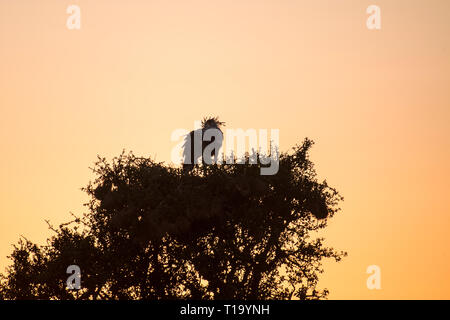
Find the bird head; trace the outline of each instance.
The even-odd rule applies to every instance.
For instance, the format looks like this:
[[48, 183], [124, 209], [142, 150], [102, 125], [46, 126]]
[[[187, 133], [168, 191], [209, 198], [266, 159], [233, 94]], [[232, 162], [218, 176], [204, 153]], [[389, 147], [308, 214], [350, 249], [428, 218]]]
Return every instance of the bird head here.
[[225, 122], [223, 122], [219, 121], [218, 117], [204, 117], [201, 124], [203, 129], [215, 128], [220, 129], [221, 126], [225, 126]]

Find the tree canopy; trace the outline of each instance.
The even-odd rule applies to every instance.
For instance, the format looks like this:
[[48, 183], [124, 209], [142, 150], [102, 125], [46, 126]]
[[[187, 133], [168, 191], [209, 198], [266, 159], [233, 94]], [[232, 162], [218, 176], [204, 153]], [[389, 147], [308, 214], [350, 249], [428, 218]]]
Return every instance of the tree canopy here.
[[[313, 142], [306, 138], [303, 143], [294, 147], [290, 153], [280, 153], [278, 174], [272, 175], [260, 175], [260, 164], [245, 164], [200, 165], [190, 172], [146, 158], [124, 153], [110, 161], [99, 157], [93, 169], [96, 178], [83, 189], [89, 196], [86, 213], [56, 228], [48, 224], [54, 233], [44, 245], [37, 245], [26, 239], [20, 239], [9, 258], [12, 262], [0, 279], [0, 298], [5, 299], [294, 299], [319, 299], [327, 296], [328, 290], [317, 290], [323, 257], [339, 260], [347, 254], [325, 246], [323, 238], [313, 237], [314, 232], [326, 227], [328, 220], [339, 210], [338, 206], [343, 197], [325, 181], [319, 182], [308, 154]], [[79, 265], [81, 272], [81, 289], [72, 290], [66, 288], [68, 265]]]

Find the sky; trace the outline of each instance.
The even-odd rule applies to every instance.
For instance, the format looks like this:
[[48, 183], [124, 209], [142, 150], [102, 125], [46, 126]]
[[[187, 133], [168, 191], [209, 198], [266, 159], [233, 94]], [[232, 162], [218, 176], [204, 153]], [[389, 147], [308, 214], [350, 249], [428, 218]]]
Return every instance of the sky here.
[[[319, 284], [330, 291], [329, 299], [450, 299], [450, 204], [449, 200], [450, 158], [450, 0], [281, 0], [127, 0], [69, 0], [0, 0], [0, 228], [0, 273], [8, 264], [7, 256], [21, 235], [42, 245], [51, 234], [44, 220], [49, 219], [54, 225], [71, 220], [70, 212], [83, 214], [88, 197], [80, 190], [95, 178], [90, 168], [99, 154], [109, 159], [120, 154], [123, 149], [169, 163], [174, 142], [169, 138], [177, 128], [193, 129], [194, 121], [216, 114], [230, 128], [279, 129], [280, 149], [285, 152], [308, 136], [316, 142], [310, 154], [319, 176], [338, 189], [345, 199], [338, 214], [332, 219], [323, 234], [328, 245], [349, 253], [341, 263], [327, 262]], [[380, 6], [381, 30], [369, 30], [366, 24], [370, 4]], [[382, 288], [370, 290], [366, 284], [370, 264], [380, 266]], [[66, 24], [70, 4], [80, 7], [80, 29], [69, 29]]]

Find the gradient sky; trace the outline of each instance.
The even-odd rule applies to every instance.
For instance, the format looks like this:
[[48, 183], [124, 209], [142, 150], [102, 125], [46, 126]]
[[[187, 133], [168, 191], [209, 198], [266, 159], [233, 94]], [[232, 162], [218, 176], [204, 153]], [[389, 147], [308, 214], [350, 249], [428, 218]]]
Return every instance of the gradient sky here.
[[[345, 198], [341, 212], [332, 220], [324, 234], [328, 245], [348, 251], [349, 256], [340, 263], [327, 263], [319, 285], [330, 289], [330, 299], [407, 299], [450, 298], [450, 194], [450, 1], [446, 0], [204, 0], [124, 1], [0, 0], [0, 229], [0, 271], [8, 264], [7, 257], [20, 234], [42, 245], [50, 234], [44, 219], [50, 219], [55, 225], [70, 220], [70, 213], [82, 214], [87, 197], [79, 190], [94, 178], [90, 168], [99, 154], [110, 159], [126, 149], [140, 156], [152, 156], [161, 161], [170, 161], [171, 150], [175, 143], [170, 141], [171, 132], [178, 128], [191, 129], [195, 121], [207, 115], [219, 115], [229, 128], [280, 128], [280, 148], [285, 151], [308, 136], [316, 142], [311, 154], [320, 178], [337, 188]], [[368, 30], [366, 8], [372, 4], [381, 6], [382, 30]], [[81, 30], [68, 30], [66, 9], [71, 3], [81, 7]], [[368, 290], [366, 268], [373, 263], [381, 268], [381, 290]]]

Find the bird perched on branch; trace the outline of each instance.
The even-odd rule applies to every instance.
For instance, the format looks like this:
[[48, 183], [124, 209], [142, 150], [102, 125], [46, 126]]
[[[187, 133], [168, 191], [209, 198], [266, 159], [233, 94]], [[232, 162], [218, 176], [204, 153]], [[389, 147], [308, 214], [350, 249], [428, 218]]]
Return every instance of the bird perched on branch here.
[[200, 157], [202, 157], [202, 164], [212, 164], [212, 157], [217, 161], [218, 156], [218, 152], [222, 145], [223, 141], [223, 133], [220, 128], [226, 124], [223, 122], [219, 121], [218, 117], [210, 117], [208, 118], [204, 118], [201, 123], [201, 128], [190, 132], [186, 137], [183, 147], [183, 170], [190, 171], [197, 165]]

